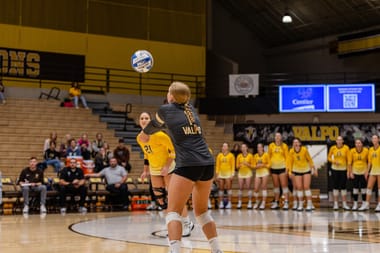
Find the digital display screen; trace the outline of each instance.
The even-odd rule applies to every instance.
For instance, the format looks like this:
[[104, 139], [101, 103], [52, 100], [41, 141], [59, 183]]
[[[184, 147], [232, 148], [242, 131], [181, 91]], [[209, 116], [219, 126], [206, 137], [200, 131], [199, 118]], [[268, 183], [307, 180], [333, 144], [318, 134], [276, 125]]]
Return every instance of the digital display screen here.
[[375, 111], [375, 89], [374, 84], [331, 84], [327, 86], [327, 112], [371, 112]]
[[320, 84], [320, 85], [301, 85], [279, 85], [279, 112], [326, 112], [326, 106], [325, 85]]

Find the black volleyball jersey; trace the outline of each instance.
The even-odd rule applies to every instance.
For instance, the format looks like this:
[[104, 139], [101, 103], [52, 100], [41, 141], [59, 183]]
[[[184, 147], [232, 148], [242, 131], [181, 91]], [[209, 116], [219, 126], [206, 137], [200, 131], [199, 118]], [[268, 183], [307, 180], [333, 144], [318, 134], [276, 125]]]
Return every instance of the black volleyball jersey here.
[[208, 146], [203, 137], [199, 118], [195, 111], [193, 106], [189, 105], [192, 112], [192, 116], [194, 117], [194, 122], [192, 125], [191, 115], [187, 115], [183, 104], [171, 103], [160, 106], [155, 119], [153, 119], [143, 131], [147, 134], [151, 134], [161, 129], [166, 125], [175, 148], [176, 156], [176, 167], [201, 166], [210, 165], [214, 165], [214, 159], [209, 150]]

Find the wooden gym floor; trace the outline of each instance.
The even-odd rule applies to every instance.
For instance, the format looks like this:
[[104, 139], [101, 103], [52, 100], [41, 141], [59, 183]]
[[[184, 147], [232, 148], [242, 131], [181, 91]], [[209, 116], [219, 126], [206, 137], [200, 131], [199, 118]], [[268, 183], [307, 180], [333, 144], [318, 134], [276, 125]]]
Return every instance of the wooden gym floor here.
[[[217, 223], [220, 241], [225, 253], [232, 252], [258, 252], [263, 253], [282, 252], [286, 253], [325, 252], [373, 253], [378, 252], [380, 240], [380, 214], [372, 211], [366, 212], [334, 212], [328, 209], [316, 210], [312, 212], [280, 211], [264, 210], [233, 210], [211, 210], [212, 215]], [[0, 215], [0, 252], [5, 253], [44, 253], [50, 252], [71, 253], [75, 252], [88, 253], [113, 252], [134, 253], [167, 253], [164, 220], [164, 214], [160, 212], [136, 211], [132, 212], [96, 212], [84, 214], [70, 213], [65, 215], [57, 214], [49, 214], [42, 216], [35, 214], [26, 216], [20, 215]], [[190, 237], [183, 238], [183, 253], [199, 253], [210, 252], [200, 228], [196, 226]], [[191, 219], [195, 218], [190, 211]]]

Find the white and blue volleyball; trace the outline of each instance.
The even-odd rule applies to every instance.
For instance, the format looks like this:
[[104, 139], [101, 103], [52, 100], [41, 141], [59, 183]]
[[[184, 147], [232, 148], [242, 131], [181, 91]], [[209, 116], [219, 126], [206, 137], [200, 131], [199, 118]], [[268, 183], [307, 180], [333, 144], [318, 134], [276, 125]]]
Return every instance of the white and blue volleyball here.
[[153, 57], [149, 51], [145, 50], [138, 50], [133, 54], [131, 58], [131, 62], [132, 68], [136, 71], [140, 73], [145, 73], [151, 70], [153, 66]]

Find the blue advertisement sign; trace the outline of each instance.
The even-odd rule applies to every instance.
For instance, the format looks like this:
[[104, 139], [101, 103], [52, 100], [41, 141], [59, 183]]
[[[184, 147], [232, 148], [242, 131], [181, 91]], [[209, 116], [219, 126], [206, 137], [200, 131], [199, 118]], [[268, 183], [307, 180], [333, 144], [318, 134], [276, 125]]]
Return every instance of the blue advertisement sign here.
[[327, 96], [328, 100], [327, 107], [327, 111], [332, 112], [371, 112], [375, 111], [375, 91], [374, 84], [351, 84], [347, 85], [337, 84], [327, 85]]
[[325, 85], [279, 85], [279, 111], [282, 112], [326, 112]]

